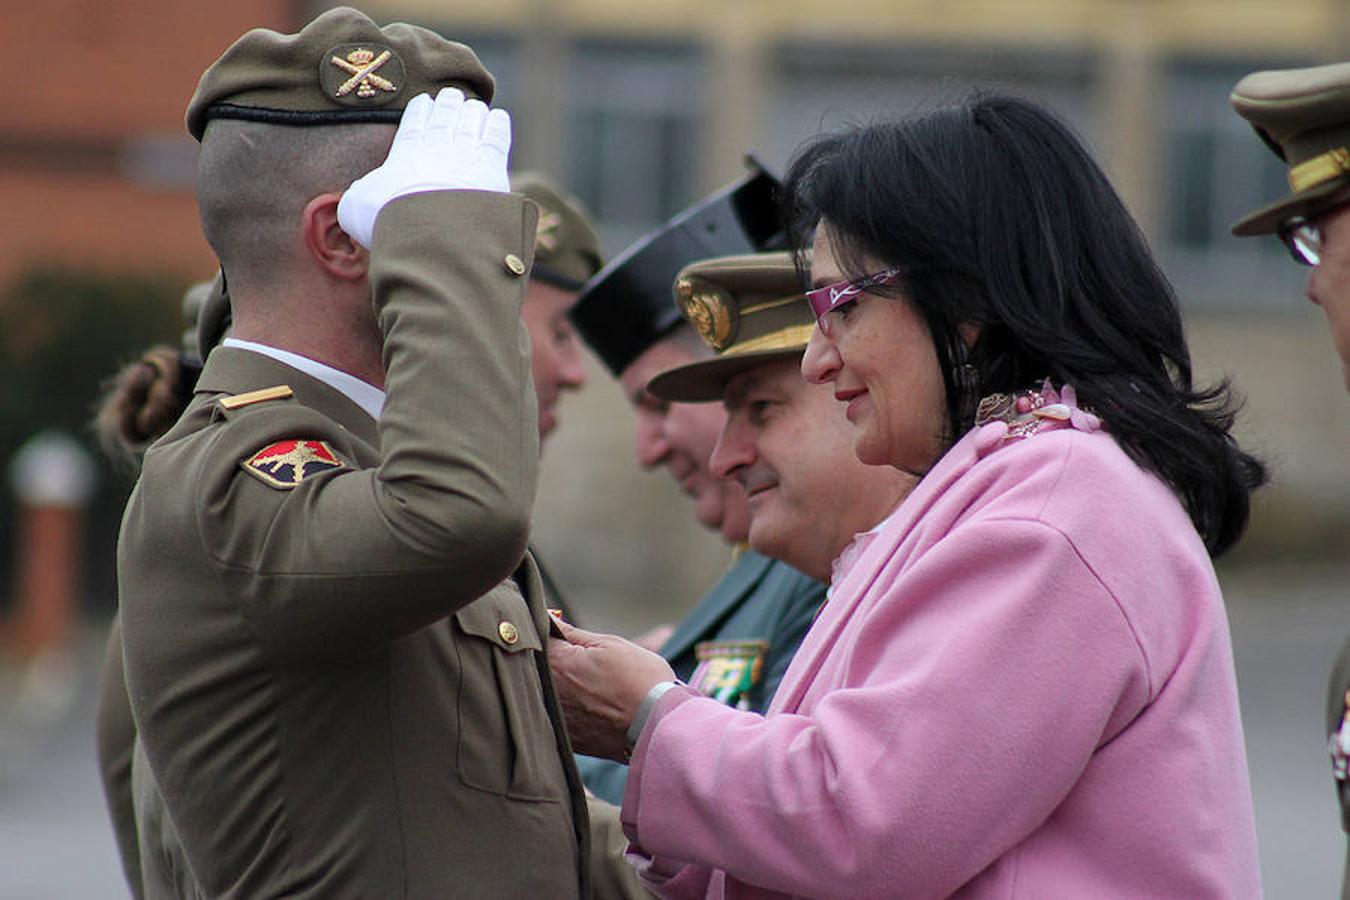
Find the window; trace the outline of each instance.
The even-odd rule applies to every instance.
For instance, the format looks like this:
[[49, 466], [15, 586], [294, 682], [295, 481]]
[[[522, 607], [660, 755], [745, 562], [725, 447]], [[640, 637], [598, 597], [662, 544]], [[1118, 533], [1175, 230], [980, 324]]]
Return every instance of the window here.
[[1246, 73], [1266, 68], [1308, 65], [1307, 61], [1259, 61], [1225, 62], [1177, 60], [1168, 65], [1163, 82], [1166, 88], [1165, 121], [1161, 145], [1165, 149], [1163, 258], [1167, 271], [1188, 303], [1199, 307], [1277, 309], [1299, 295], [1306, 272], [1293, 264], [1276, 239], [1240, 239], [1230, 236], [1231, 225], [1245, 214], [1288, 193], [1285, 166], [1262, 144], [1249, 124], [1234, 112], [1228, 99], [1233, 86]]
[[906, 46], [806, 41], [784, 43], [775, 54], [775, 75], [766, 128], [765, 156], [777, 169], [783, 167], [794, 149], [812, 135], [888, 115], [904, 115], [963, 98], [973, 88], [1003, 89], [1047, 103], [1086, 137], [1092, 136], [1096, 124], [1092, 102], [1093, 72], [1088, 57], [1075, 51], [1060, 50], [1032, 53], [1021, 47], [1015, 50], [961, 47]]
[[568, 185], [599, 220], [607, 248], [622, 248], [696, 199], [695, 156], [698, 147], [699, 101], [703, 97], [697, 53], [687, 45], [594, 41], [577, 44], [573, 54], [572, 114], [569, 123]]

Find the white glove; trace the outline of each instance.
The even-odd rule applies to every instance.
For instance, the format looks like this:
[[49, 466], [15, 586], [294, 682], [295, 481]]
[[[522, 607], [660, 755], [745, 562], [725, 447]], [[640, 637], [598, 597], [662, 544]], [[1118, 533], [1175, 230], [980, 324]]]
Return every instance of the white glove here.
[[443, 87], [434, 101], [426, 93], [416, 97], [407, 105], [385, 162], [353, 183], [343, 195], [338, 206], [338, 223], [358, 244], [370, 248], [376, 218], [385, 205], [400, 197], [420, 192], [458, 189], [508, 192], [507, 159], [511, 141], [510, 117], [504, 109], [490, 109], [480, 100], [466, 100], [459, 89]]

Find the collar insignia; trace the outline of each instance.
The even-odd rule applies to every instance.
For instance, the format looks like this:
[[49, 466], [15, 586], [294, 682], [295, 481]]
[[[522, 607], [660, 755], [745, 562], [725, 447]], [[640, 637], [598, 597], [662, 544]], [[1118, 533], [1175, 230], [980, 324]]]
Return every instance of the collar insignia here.
[[555, 212], [541, 212], [538, 221], [536, 236], [536, 248], [551, 252], [557, 249], [559, 243], [558, 228], [561, 224], [561, 216]]
[[290, 439], [270, 444], [239, 464], [247, 472], [275, 489], [288, 490], [297, 486], [306, 479], [324, 472], [349, 468], [346, 462], [339, 458], [330, 445], [323, 441], [306, 439]]

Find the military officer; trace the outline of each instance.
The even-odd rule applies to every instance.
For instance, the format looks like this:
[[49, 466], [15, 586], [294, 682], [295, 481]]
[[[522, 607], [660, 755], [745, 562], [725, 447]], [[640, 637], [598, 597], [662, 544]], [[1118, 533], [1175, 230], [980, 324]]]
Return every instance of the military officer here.
[[[916, 478], [892, 467], [863, 465], [853, 451], [853, 432], [829, 384], [810, 384], [801, 377], [801, 360], [816, 320], [803, 294], [794, 261], [788, 252], [717, 257], [686, 266], [676, 279], [674, 291], [680, 310], [717, 356], [661, 373], [648, 385], [648, 392], [665, 401], [681, 403], [721, 402], [728, 418], [709, 461], [714, 476], [741, 484], [749, 496], [749, 545], [756, 551], [786, 563], [822, 582], [832, 582], [853, 555], [844, 553], [856, 536], [874, 528], [911, 490]], [[749, 673], [721, 659], [717, 679], [726, 686]]]
[[197, 193], [204, 229], [229, 281], [232, 335], [210, 355], [183, 418], [149, 448], [123, 520], [118, 559], [126, 681], [137, 730], [132, 782], [145, 896], [581, 896], [587, 893], [586, 811], [542, 652], [547, 620], [538, 572], [524, 550], [539, 445], [521, 305], [536, 240], [536, 207], [508, 190], [509, 118], [486, 107], [494, 84], [471, 50], [424, 29], [395, 23], [382, 29], [356, 10], [338, 7], [291, 36], [256, 28], [239, 39], [203, 76], [187, 112], [188, 129], [202, 144]]
[[[1231, 99], [1235, 110], [1252, 124], [1261, 140], [1289, 166], [1289, 182], [1292, 193], [1244, 217], [1232, 228], [1235, 236], [1275, 234], [1284, 242], [1297, 262], [1311, 267], [1306, 290], [1308, 298], [1323, 310], [1341, 363], [1346, 387], [1350, 390], [1350, 66], [1350, 62], [1301, 69], [1258, 72], [1246, 76], [1234, 88]], [[1350, 642], [1348, 638], [1334, 665], [1328, 689], [1326, 708], [1328, 743], [1343, 828], [1350, 835], [1350, 675]], [[1350, 900], [1350, 855], [1348, 851], [1342, 896]]]
[[[750, 515], [743, 487], [712, 475], [708, 461], [727, 415], [714, 404], [672, 404], [647, 392], [647, 383], [660, 372], [708, 357], [712, 353], [671, 302], [671, 286], [683, 265], [708, 257], [781, 246], [782, 236], [776, 205], [776, 180], [756, 166], [750, 173], [700, 201], [614, 258], [587, 286], [571, 315], [583, 339], [620, 382], [637, 413], [636, 451], [642, 466], [664, 466], [693, 500], [696, 518], [706, 527], [715, 528], [734, 546], [745, 542]], [[659, 650], [681, 678], [732, 705], [758, 711], [765, 709], [825, 595], [824, 583], [751, 549], [737, 554], [730, 569], [681, 622]], [[582, 757], [578, 761], [588, 788], [605, 801], [621, 802], [627, 769], [611, 761]], [[734, 680], [726, 673], [733, 669], [742, 675]]]
[[[566, 315], [584, 283], [603, 262], [598, 235], [579, 203], [561, 192], [541, 173], [524, 172], [511, 174], [512, 190], [533, 200], [540, 209], [534, 260], [521, 312], [531, 342], [531, 374], [540, 409], [539, 428], [541, 445], [557, 422], [556, 406], [562, 391], [578, 389], [585, 379], [578, 340]], [[223, 340], [230, 322], [229, 304], [220, 275], [213, 280], [194, 284], [184, 296], [183, 309], [187, 326], [178, 348], [155, 346], [120, 372], [102, 402], [94, 427], [102, 445], [109, 456], [139, 465], [139, 455], [177, 420], [187, 405], [203, 364], [202, 357]], [[97, 744], [103, 787], [128, 882], [134, 896], [142, 896], [136, 829], [130, 789], [131, 755], [135, 733], [123, 680], [120, 618], [113, 617], [98, 709]], [[570, 620], [576, 620], [564, 596], [539, 562], [549, 606], [562, 609]]]
[[568, 316], [586, 282], [599, 271], [604, 261], [599, 236], [579, 201], [563, 194], [545, 176], [535, 172], [519, 172], [511, 175], [512, 190], [533, 200], [540, 208], [534, 260], [522, 313], [531, 341], [531, 371], [539, 408], [539, 432], [542, 443], [559, 424], [558, 405], [563, 392], [581, 388], [586, 377], [577, 336]]

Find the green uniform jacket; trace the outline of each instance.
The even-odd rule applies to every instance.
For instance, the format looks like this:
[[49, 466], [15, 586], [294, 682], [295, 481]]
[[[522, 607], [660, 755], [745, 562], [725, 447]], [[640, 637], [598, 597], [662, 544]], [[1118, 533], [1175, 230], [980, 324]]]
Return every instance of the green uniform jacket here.
[[[1350, 639], [1348, 639], [1340, 651], [1329, 682], [1327, 701], [1327, 730], [1329, 735], [1335, 735], [1342, 726], [1342, 717], [1350, 717], [1350, 701], [1346, 698], [1350, 690]], [[1343, 830], [1350, 836], [1350, 780], [1335, 780]], [[1342, 891], [1342, 900], [1350, 900], [1350, 850], [1348, 850]]]
[[[537, 431], [526, 334], [518, 316], [525, 282], [503, 262], [509, 253], [529, 261], [535, 237], [535, 210], [517, 195], [439, 191], [396, 200], [379, 215], [370, 258], [374, 306], [383, 335], [387, 399], [378, 425], [344, 395], [284, 364], [245, 350], [221, 347], [211, 354], [185, 416], [145, 454], [141, 477], [124, 514], [118, 557], [126, 683], [137, 730], [132, 779], [145, 896], [355, 898], [574, 897], [586, 894], [587, 817], [544, 656], [547, 619], [538, 572], [524, 552], [537, 463]], [[308, 475], [289, 490], [271, 486], [245, 464], [261, 450], [292, 440], [323, 442], [344, 467], [290, 456]], [[222, 397], [288, 384], [295, 397], [225, 409]]]
[[[767, 708], [792, 658], [824, 601], [827, 586], [780, 562], [748, 550], [681, 623], [660, 651], [681, 680], [689, 681], [698, 666], [697, 648], [707, 641], [760, 640], [766, 643], [758, 676], [747, 692], [730, 698], [740, 706], [761, 713]], [[580, 755], [577, 760], [587, 787], [597, 796], [613, 804], [621, 804], [628, 771], [626, 765]]]

